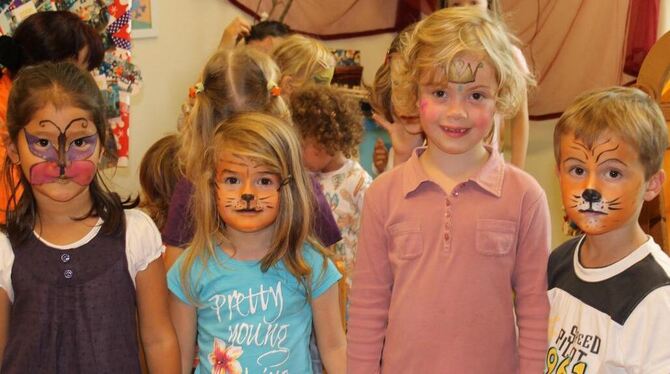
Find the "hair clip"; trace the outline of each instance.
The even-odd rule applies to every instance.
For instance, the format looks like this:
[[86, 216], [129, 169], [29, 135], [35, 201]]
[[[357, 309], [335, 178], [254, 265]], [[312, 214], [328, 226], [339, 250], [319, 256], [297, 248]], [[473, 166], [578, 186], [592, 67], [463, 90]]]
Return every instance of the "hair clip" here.
[[202, 82], [198, 82], [193, 86], [189, 88], [189, 97], [191, 98], [195, 98], [197, 94], [203, 92], [204, 90], [204, 86]]
[[267, 88], [271, 95], [271, 96], [276, 97], [280, 96], [281, 94], [281, 89], [274, 81], [270, 80], [269, 82], [268, 80]]
[[293, 177], [290, 173], [286, 178], [282, 179], [278, 188], [277, 187], [277, 191], [279, 191], [283, 185], [284, 186], [287, 185], [293, 178]]

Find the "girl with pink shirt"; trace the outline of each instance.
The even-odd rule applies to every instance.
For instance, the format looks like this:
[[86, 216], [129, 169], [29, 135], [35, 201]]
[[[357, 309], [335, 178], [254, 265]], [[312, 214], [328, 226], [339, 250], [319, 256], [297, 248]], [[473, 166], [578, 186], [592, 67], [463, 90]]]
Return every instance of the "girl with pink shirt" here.
[[501, 155], [485, 143], [496, 115], [511, 116], [517, 112], [533, 79], [515, 61], [510, 35], [503, 24], [476, 7], [463, 7], [439, 10], [419, 23], [403, 56], [407, 67], [403, 85], [394, 88], [395, 104], [403, 113], [418, 109], [421, 126], [427, 140], [427, 146], [415, 150], [408, 161], [377, 178], [366, 193], [354, 273], [348, 329], [348, 373], [451, 373], [541, 373], [543, 369], [549, 309], [546, 293], [546, 268], [550, 239], [548, 206], [544, 192], [533, 178], [514, 166], [505, 163]]

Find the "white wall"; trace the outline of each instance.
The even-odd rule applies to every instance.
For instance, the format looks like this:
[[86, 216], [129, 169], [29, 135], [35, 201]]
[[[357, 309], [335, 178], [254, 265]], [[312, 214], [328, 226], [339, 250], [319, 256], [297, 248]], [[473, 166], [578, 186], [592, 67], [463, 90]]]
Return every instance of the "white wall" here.
[[[134, 40], [133, 61], [141, 68], [144, 79], [144, 89], [133, 98], [131, 110], [130, 149], [129, 167], [117, 169], [112, 181], [116, 189], [125, 193], [135, 193], [139, 190], [138, 167], [142, 156], [150, 145], [165, 134], [176, 130], [176, 118], [189, 86], [194, 83], [200, 70], [218, 43], [223, 28], [237, 15], [249, 18], [226, 0], [201, 0], [190, 2], [187, 7], [183, 1], [175, 0], [155, 0], [159, 33], [157, 38]], [[553, 169], [554, 164], [552, 138], [554, 121], [531, 122], [527, 169], [540, 183], [547, 193], [553, 222], [552, 241], [555, 245], [563, 241], [565, 237], [561, 232], [562, 214], [559, 188]], [[328, 46], [361, 50], [361, 58], [364, 69], [364, 80], [370, 82], [378, 66], [382, 63], [385, 52], [392, 39], [392, 33], [375, 36], [325, 42]], [[670, 0], [661, 0], [661, 20], [659, 24], [659, 35], [670, 30]]]
[[[133, 62], [140, 67], [144, 81], [144, 86], [139, 94], [132, 98], [131, 107], [130, 148], [129, 166], [125, 168], [118, 168], [112, 178], [112, 183], [115, 189], [124, 193], [135, 193], [139, 190], [138, 169], [141, 158], [150, 145], [167, 133], [176, 131], [176, 119], [189, 87], [194, 84], [201, 69], [218, 44], [221, 33], [227, 24], [238, 15], [250, 20], [248, 16], [233, 6], [226, 0], [200, 0], [191, 2], [187, 5], [181, 0], [161, 0], [152, 2], [156, 7], [158, 34], [157, 38], [137, 39], [133, 41]], [[328, 47], [358, 49], [362, 51], [361, 60], [364, 70], [364, 79], [371, 81], [377, 68], [382, 62], [387, 48], [393, 37], [393, 33], [375, 36], [325, 42]]]

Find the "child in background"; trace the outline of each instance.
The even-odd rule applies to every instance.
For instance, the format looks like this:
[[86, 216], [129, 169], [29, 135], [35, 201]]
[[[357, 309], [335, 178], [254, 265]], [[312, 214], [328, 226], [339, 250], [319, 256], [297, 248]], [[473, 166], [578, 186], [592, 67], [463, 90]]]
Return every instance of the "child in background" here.
[[335, 59], [331, 52], [320, 42], [314, 39], [297, 34], [293, 34], [285, 38], [275, 49], [272, 54], [281, 72], [281, 78], [280, 85], [283, 95], [286, 99], [290, 99], [292, 92], [306, 84], [330, 85], [334, 72], [335, 64]]
[[[71, 63], [46, 64], [23, 68], [14, 82], [8, 105], [9, 159], [23, 171], [19, 183], [24, 192], [7, 218], [0, 239], [0, 347], [4, 349], [0, 372], [5, 373], [72, 373], [95, 372], [140, 373], [137, 334], [137, 321], [150, 371], [158, 373], [177, 373], [179, 368], [178, 346], [174, 331], [169, 319], [164, 267], [160, 258], [163, 248], [158, 231], [149, 217], [137, 210], [128, 209], [137, 205], [137, 201], [122, 200], [106, 188], [97, 170], [105, 142], [105, 106], [101, 93], [90, 74]], [[6, 168], [8, 177], [11, 182], [11, 168]]]
[[536, 181], [526, 173], [505, 163], [501, 155], [485, 142], [496, 113], [515, 113], [532, 78], [523, 72], [513, 60], [511, 40], [504, 24], [475, 9], [464, 7], [437, 11], [419, 23], [413, 38], [405, 52], [408, 69], [407, 85], [395, 92], [407, 106], [398, 108], [406, 113], [418, 106], [421, 126], [427, 139], [427, 147], [417, 149], [408, 161], [377, 178], [366, 192], [354, 272], [348, 324], [348, 367], [350, 373], [392, 372], [397, 367], [408, 373], [441, 373], [447, 368], [458, 368], [469, 373], [540, 373], [543, 367], [549, 306], [546, 293], [546, 265], [550, 240], [549, 217], [546, 196]]
[[289, 26], [279, 21], [266, 20], [250, 25], [240, 17], [236, 17], [226, 28], [223, 33], [220, 41], [219, 48], [234, 48], [243, 39], [245, 45], [261, 50], [266, 53], [270, 54], [274, 48], [275, 44], [285, 37], [291, 34], [292, 32]]
[[[511, 163], [516, 166], [524, 169], [528, 146], [529, 132], [528, 99], [526, 92], [524, 99], [517, 112], [508, 117], [511, 127]], [[501, 7], [498, 0], [446, 0], [446, 7], [472, 6], [488, 12], [491, 17], [499, 21], [503, 22], [503, 17]], [[502, 138], [503, 124], [504, 126], [503, 118], [496, 117], [493, 129], [490, 139], [491, 144], [502, 151], [500, 142]], [[515, 61], [521, 70], [528, 74], [530, 73], [524, 56], [520, 49], [514, 44], [512, 50]], [[512, 37], [513, 42], [517, 42], [516, 38]]]
[[[293, 122], [302, 137], [304, 163], [306, 168], [311, 171], [320, 184], [329, 203], [343, 237], [335, 246], [336, 253], [344, 262], [347, 275], [352, 273], [364, 194], [373, 180], [354, 158], [358, 156], [358, 148], [362, 140], [363, 133], [362, 116], [356, 102], [346, 97], [343, 93], [333, 88], [312, 85], [297, 91], [292, 95], [290, 104]], [[350, 277], [347, 281], [350, 287]]]
[[388, 151], [382, 139], [378, 138], [375, 143], [373, 155], [373, 171], [380, 174], [406, 161], [410, 158], [413, 149], [424, 144], [424, 137], [419, 124], [418, 112], [414, 109], [409, 113], [398, 113], [393, 103], [393, 88], [403, 84], [401, 79], [405, 74], [406, 67], [402, 59], [402, 52], [409, 43], [415, 23], [404, 29], [395, 37], [390, 46], [383, 65], [376, 72], [370, 95], [370, 102], [375, 112], [373, 116], [374, 121], [389, 133], [392, 146]]
[[180, 171], [177, 155], [180, 145], [178, 136], [175, 133], [164, 137], [155, 142], [146, 152], [142, 159], [140, 164], [139, 177], [140, 184], [142, 191], [142, 197], [140, 206], [152, 219], [161, 230], [164, 226], [167, 219], [170, 200], [174, 189], [179, 180], [183, 177]]
[[191, 246], [168, 273], [168, 282], [171, 293], [170, 309], [182, 350], [183, 374], [188, 373], [197, 331], [200, 360], [196, 373], [250, 373], [279, 372], [312, 373], [308, 344], [312, 328], [312, 316], [321, 357], [329, 373], [344, 374], [346, 343], [340, 321], [337, 281], [340, 276], [333, 264], [310, 237], [312, 212], [311, 183], [302, 166], [299, 140], [290, 125], [275, 117], [258, 113], [246, 113], [234, 116], [219, 126], [205, 149], [203, 159], [196, 164], [202, 168], [197, 173], [201, 177], [195, 182], [194, 211], [196, 230]]
[[661, 190], [666, 175], [661, 168], [664, 154], [668, 146], [666, 125], [660, 108], [649, 96], [634, 88], [614, 87], [584, 94], [565, 110], [554, 130], [554, 147], [563, 202], [568, 218], [585, 234], [567, 241], [551, 253], [548, 270], [550, 311], [549, 349], [546, 356], [545, 373], [668, 373], [670, 366], [670, 320], [670, 259], [653, 239], [642, 231], [638, 219], [644, 202], [654, 199]]
[[[202, 169], [200, 164], [205, 146], [210, 142], [216, 125], [238, 112], [253, 111], [268, 113], [289, 120], [290, 116], [288, 109], [281, 95], [281, 90], [278, 86], [280, 75], [278, 67], [268, 55], [252, 48], [240, 47], [220, 51], [214, 54], [203, 69], [200, 82], [193, 88], [194, 106], [181, 133], [180, 161], [185, 177], [178, 182], [171, 199], [167, 221], [162, 231], [164, 243], [167, 245], [166, 260], [168, 267], [173, 263], [193, 236], [193, 223], [189, 213], [193, 188], [191, 182], [199, 179], [198, 170]], [[316, 193], [317, 207], [314, 228], [317, 236], [323, 245], [330, 246], [342, 238], [326, 201], [322, 194]]]

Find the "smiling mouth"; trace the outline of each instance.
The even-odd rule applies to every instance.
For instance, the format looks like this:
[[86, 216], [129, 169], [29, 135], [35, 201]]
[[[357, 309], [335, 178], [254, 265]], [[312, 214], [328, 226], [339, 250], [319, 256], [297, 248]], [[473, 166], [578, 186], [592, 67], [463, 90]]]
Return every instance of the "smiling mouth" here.
[[236, 212], [241, 213], [256, 213], [260, 211], [255, 209], [250, 208], [246, 208], [244, 209], [240, 209], [236, 210]]
[[592, 209], [580, 209], [582, 210], [577, 210], [581, 213], [593, 213], [601, 215], [607, 215], [607, 213], [601, 211], [597, 211]]

